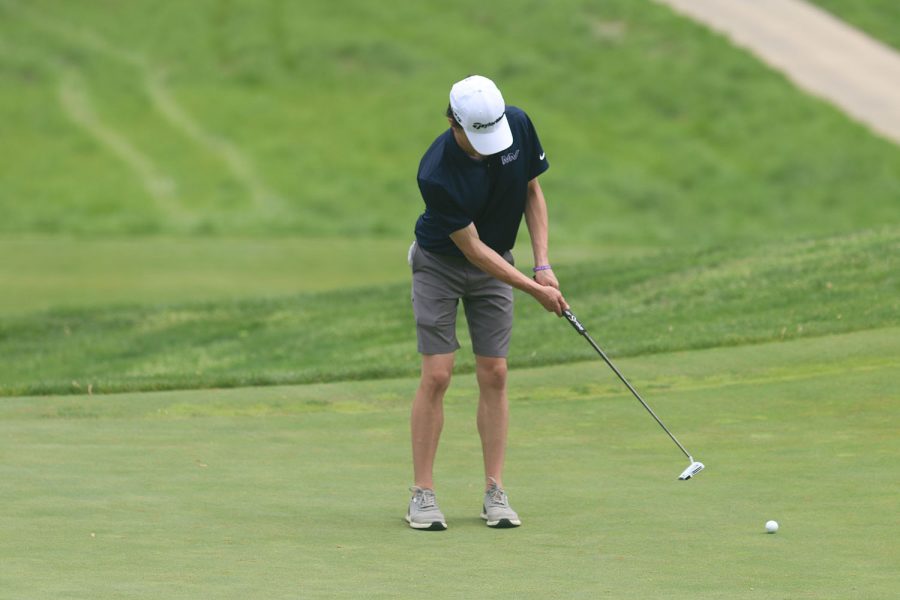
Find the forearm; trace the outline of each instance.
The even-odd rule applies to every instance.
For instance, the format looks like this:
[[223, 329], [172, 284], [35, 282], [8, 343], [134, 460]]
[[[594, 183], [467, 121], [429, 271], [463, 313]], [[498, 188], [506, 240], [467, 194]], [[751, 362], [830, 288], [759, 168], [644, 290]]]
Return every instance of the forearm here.
[[473, 224], [468, 228], [451, 234], [451, 238], [461, 250], [468, 261], [490, 275], [512, 286], [527, 293], [532, 294], [541, 287], [532, 279], [526, 276], [508, 262], [499, 254], [481, 241], [478, 237]]
[[547, 206], [542, 190], [536, 178], [529, 182], [525, 211], [525, 218], [531, 240], [534, 260], [534, 266], [549, 265], [548, 235], [549, 227]]
[[500, 255], [481, 241], [474, 223], [467, 226], [450, 234], [451, 239], [470, 262], [491, 276], [531, 295], [549, 311], [554, 312], [559, 316], [568, 306], [558, 289], [558, 285], [553, 277], [552, 286], [527, 277], [511, 265]]

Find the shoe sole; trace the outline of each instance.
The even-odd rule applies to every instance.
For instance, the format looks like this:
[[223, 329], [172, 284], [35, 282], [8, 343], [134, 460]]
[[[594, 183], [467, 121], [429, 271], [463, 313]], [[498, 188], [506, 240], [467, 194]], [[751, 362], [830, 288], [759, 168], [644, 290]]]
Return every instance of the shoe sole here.
[[446, 522], [436, 521], [429, 523], [413, 523], [408, 515], [404, 518], [409, 525], [413, 529], [419, 530], [442, 531], [447, 529]]
[[487, 515], [483, 513], [480, 517], [485, 520], [488, 527], [500, 529], [509, 528], [513, 528], [521, 526], [521, 521], [517, 519], [515, 520], [503, 518], [495, 521], [489, 521]]

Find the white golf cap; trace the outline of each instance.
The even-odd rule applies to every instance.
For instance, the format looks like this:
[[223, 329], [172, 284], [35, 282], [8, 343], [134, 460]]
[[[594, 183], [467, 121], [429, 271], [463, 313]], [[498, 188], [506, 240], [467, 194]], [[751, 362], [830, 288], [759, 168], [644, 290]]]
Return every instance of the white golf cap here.
[[501, 93], [493, 81], [482, 76], [474, 75], [453, 84], [450, 93], [450, 105], [457, 122], [462, 126], [467, 138], [477, 152], [483, 155], [491, 155], [506, 149], [513, 143], [513, 137], [505, 113], [505, 103]]

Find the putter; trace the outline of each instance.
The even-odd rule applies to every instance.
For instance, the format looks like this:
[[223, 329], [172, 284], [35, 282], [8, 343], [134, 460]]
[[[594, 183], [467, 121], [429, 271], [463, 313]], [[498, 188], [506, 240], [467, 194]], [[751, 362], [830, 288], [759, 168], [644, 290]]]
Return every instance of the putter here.
[[563, 314], [576, 331], [585, 338], [594, 349], [627, 387], [685, 455], [690, 462], [689, 466], [682, 472], [678, 478], [680, 480], [689, 480], [704, 469], [704, 464], [694, 460], [692, 456], [665, 425], [611, 361], [591, 337], [583, 326], [572, 312], [564, 309]]

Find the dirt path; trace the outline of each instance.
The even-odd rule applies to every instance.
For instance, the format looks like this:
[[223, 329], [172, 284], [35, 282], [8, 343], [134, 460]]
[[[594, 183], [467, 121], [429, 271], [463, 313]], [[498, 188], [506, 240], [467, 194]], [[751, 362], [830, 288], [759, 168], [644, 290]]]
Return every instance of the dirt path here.
[[832, 15], [802, 0], [655, 0], [725, 35], [736, 45], [745, 48], [769, 65], [782, 72], [800, 88], [833, 104], [883, 137], [900, 145], [900, 53], [841, 21]]

